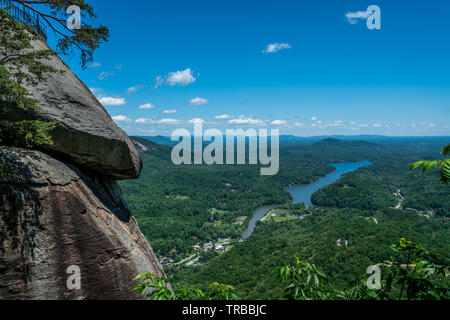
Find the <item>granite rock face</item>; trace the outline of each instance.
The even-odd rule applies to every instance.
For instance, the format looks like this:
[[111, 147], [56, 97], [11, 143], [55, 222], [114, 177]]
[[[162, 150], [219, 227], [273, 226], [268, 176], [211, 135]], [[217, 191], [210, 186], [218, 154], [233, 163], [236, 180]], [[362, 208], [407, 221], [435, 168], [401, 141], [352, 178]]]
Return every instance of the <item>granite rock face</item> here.
[[[3, 176], [0, 180], [0, 299], [135, 299], [141, 297], [129, 291], [136, 285], [132, 280], [137, 274], [149, 272], [164, 278], [164, 271], [122, 198], [120, 189], [115, 181], [109, 176], [87, 173], [70, 164], [63, 163], [41, 152], [0, 146], [0, 153], [9, 165], [13, 175]], [[66, 284], [71, 275], [68, 271], [69, 266], [77, 266], [80, 270], [81, 289], [71, 291]]]
[[[43, 146], [44, 150], [86, 169], [109, 175], [117, 179], [129, 179], [138, 177], [142, 168], [142, 163], [138, 152], [125, 132], [116, 125], [107, 112], [91, 91], [71, 70], [58, 56], [54, 56], [43, 62], [61, 72], [46, 73], [44, 80], [35, 85], [26, 86], [32, 98], [38, 100], [41, 111], [39, 115], [36, 111], [24, 111], [17, 108], [8, 111], [8, 116], [11, 120], [38, 119], [58, 122], [57, 126], [52, 135], [54, 141], [53, 145]], [[48, 46], [43, 41], [35, 40], [32, 42], [34, 50], [48, 50]]]

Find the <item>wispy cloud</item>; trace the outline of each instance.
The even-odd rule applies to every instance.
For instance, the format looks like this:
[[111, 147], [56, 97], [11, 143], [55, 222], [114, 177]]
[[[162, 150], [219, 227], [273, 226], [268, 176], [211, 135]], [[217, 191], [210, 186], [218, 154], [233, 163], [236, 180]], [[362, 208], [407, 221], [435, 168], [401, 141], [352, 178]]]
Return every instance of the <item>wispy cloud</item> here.
[[164, 80], [162, 76], [158, 76], [155, 78], [155, 82], [154, 87], [156, 89], [160, 87], [162, 84], [163, 86]]
[[165, 110], [161, 113], [166, 114], [174, 114], [178, 112], [177, 110]]
[[369, 12], [365, 11], [358, 11], [354, 12], [347, 12], [345, 15], [347, 19], [347, 21], [351, 24], [356, 24], [360, 21], [358, 20], [364, 20], [368, 18], [370, 14]]
[[101, 97], [99, 98], [99, 102], [104, 106], [122, 106], [126, 104], [126, 102], [124, 98], [118, 97], [108, 97], [104, 96], [106, 97]]
[[138, 124], [164, 124], [168, 125], [173, 124], [177, 124], [181, 121], [177, 119], [171, 119], [171, 118], [155, 120], [155, 119], [140, 118], [140, 119], [135, 120], [135, 123]]
[[260, 119], [255, 119], [248, 117], [244, 117], [246, 116], [242, 115], [238, 117], [238, 118], [230, 120], [229, 123], [230, 124], [237, 124], [244, 125], [242, 124], [257, 125], [263, 125], [264, 123], [264, 121]]
[[113, 116], [112, 119], [116, 122], [132, 122], [132, 120], [128, 117], [124, 115], [120, 115], [116, 116]]
[[225, 115], [221, 115], [215, 116], [215, 119], [219, 120], [230, 119], [231, 117], [230, 115], [224, 114]]
[[98, 62], [94, 62], [88, 66], [90, 67], [88, 68], [98, 68], [102, 66], [102, 64]]
[[138, 84], [140, 85], [136, 85], [128, 88], [127, 91], [128, 94], [134, 93], [146, 87], [146, 85]]
[[210, 102], [206, 99], [202, 98], [199, 97], [197, 97], [193, 99], [188, 103], [192, 106], [198, 106], [207, 104]]
[[189, 120], [189, 123], [202, 123], [205, 121], [201, 118], [196, 118]]
[[271, 122], [271, 125], [274, 125], [279, 126], [287, 124], [287, 121], [281, 120], [275, 120]]
[[99, 94], [99, 93], [103, 92], [103, 89], [99, 88], [89, 88], [90, 91], [95, 95]]
[[269, 43], [271, 44], [267, 44], [265, 48], [262, 52], [263, 53], [273, 53], [277, 52], [281, 50], [287, 49], [291, 49], [292, 47], [287, 43]]
[[112, 71], [108, 72], [101, 72], [98, 77], [99, 80], [103, 80], [109, 77], [111, 77], [115, 75], [116, 74]]
[[147, 103], [145, 104], [144, 104], [138, 107], [140, 109], [154, 109], [156, 106], [151, 103]]

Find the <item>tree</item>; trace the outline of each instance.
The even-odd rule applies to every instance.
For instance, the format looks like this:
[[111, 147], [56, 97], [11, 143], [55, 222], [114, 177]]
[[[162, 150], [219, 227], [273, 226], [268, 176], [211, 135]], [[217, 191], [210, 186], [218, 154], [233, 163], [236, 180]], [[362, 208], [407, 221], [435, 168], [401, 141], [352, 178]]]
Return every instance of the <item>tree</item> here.
[[[410, 169], [414, 170], [423, 165], [423, 171], [424, 173], [428, 171], [428, 172], [435, 168], [439, 168], [439, 170], [440, 180], [447, 185], [450, 179], [450, 159], [445, 159], [443, 160], [425, 161], [421, 161], [411, 164]], [[443, 148], [443, 155], [450, 155], [450, 144]]]
[[[85, 22], [88, 18], [95, 18], [97, 17], [92, 6], [88, 5], [84, 0], [35, 0], [31, 1], [21, 0], [10, 0], [10, 2], [19, 4], [38, 15], [50, 29], [54, 31], [58, 39], [56, 47], [60, 53], [67, 55], [71, 48], [75, 47], [80, 50], [81, 56], [80, 56], [82, 68], [85, 68], [88, 63], [93, 61], [93, 54], [102, 42], [108, 41], [109, 35], [109, 30], [103, 25], [96, 27], [90, 25]], [[71, 6], [78, 6], [80, 9], [81, 24], [79, 29], [71, 29], [67, 24], [67, 9]], [[50, 14], [43, 11], [45, 7], [50, 10]]]
[[54, 127], [56, 123], [36, 120], [10, 121], [8, 115], [13, 105], [23, 110], [39, 110], [37, 101], [28, 96], [28, 92], [24, 85], [29, 84], [33, 85], [38, 81], [42, 80], [46, 72], [55, 72], [57, 71], [41, 62], [53, 54], [52, 50], [31, 50], [31, 42], [36, 36], [32, 33], [28, 32], [24, 26], [14, 20], [4, 11], [0, 9], [0, 122], [0, 144], [20, 147], [31, 148], [45, 144], [51, 144], [50, 132]]

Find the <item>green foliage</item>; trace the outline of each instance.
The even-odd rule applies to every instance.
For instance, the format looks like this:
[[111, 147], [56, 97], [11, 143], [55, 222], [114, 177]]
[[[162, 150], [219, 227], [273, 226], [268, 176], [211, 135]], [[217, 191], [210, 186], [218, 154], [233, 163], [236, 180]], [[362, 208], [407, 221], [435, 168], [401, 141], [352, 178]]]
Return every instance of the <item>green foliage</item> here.
[[[302, 261], [295, 255], [295, 264], [277, 267], [271, 272], [278, 275], [284, 288], [284, 298], [291, 300], [391, 300], [395, 299], [420, 300], [449, 300], [449, 293], [446, 275], [449, 270], [449, 265], [442, 266], [431, 263], [424, 259], [430, 256], [430, 253], [411, 241], [402, 238], [389, 247], [398, 255], [394, 260], [379, 265], [384, 267], [381, 285], [379, 289], [369, 289], [363, 280], [357, 278], [356, 285], [342, 290], [337, 290], [330, 285], [327, 279], [327, 275], [313, 264], [307, 261]], [[141, 274], [133, 280], [145, 280], [132, 291], [138, 290], [150, 300], [241, 300], [240, 296], [235, 293], [234, 287], [216, 282], [210, 285], [207, 292], [197, 288], [189, 290], [181, 286], [175, 293], [167, 289], [167, 279], [159, 278], [151, 274]], [[405, 256], [408, 263], [402, 263]]]
[[384, 263], [388, 266], [385, 271], [383, 286], [380, 295], [385, 298], [390, 299], [394, 299], [396, 294], [394, 288], [401, 288], [398, 297], [399, 300], [403, 299], [404, 292], [406, 300], [432, 300], [449, 299], [449, 294], [446, 276], [449, 271], [449, 265], [440, 265], [429, 262], [429, 258], [438, 258], [418, 245], [403, 238], [391, 245], [391, 249], [395, 252], [397, 258], [393, 261], [387, 261]]
[[22, 110], [32, 110], [39, 112], [38, 102], [28, 97], [29, 94], [24, 85], [35, 85], [38, 81], [42, 80], [46, 72], [56, 72], [55, 69], [46, 65], [42, 62], [54, 53], [50, 50], [26, 50], [32, 48], [31, 41], [36, 37], [26, 31], [25, 27], [11, 18], [6, 12], [0, 9], [0, 51], [2, 57], [0, 61], [0, 144], [19, 147], [32, 148], [52, 143], [51, 132], [55, 127], [57, 123], [35, 120], [13, 121], [9, 120], [8, 113], [12, 106], [16, 107]]
[[[274, 177], [261, 177], [256, 166], [173, 166], [170, 160], [170, 149], [141, 139], [136, 139], [150, 149], [143, 154], [144, 170], [139, 180], [121, 182], [125, 197], [137, 219], [142, 230], [160, 257], [172, 257], [177, 261], [198, 252], [193, 250], [192, 246], [225, 237], [239, 239], [254, 209], [262, 205], [280, 204], [279, 208], [295, 216], [313, 213], [309, 217], [280, 223], [275, 221], [258, 222], [252, 236], [242, 243], [235, 242], [232, 249], [222, 254], [211, 251], [200, 253], [200, 259], [194, 266], [164, 265], [170, 283], [178, 284], [175, 290], [180, 299], [184, 286], [187, 297], [205, 298], [196, 288], [207, 288], [212, 281], [231, 284], [243, 299], [286, 299], [286, 286], [271, 270], [287, 262], [295, 255], [301, 260], [319, 266], [327, 276], [321, 292], [330, 293], [331, 299], [380, 299], [388, 297], [367, 288], [364, 277], [368, 266], [379, 264], [384, 261], [393, 261], [390, 240], [405, 237], [413, 239], [437, 254], [425, 261], [435, 265], [448, 265], [450, 261], [449, 231], [447, 217], [450, 212], [450, 190], [443, 188], [434, 175], [425, 175], [409, 170], [409, 163], [420, 157], [429, 158], [437, 156], [441, 140], [437, 139], [418, 145], [416, 140], [376, 147], [362, 143], [342, 145], [338, 148], [319, 145], [281, 149], [280, 173]], [[356, 161], [371, 160], [375, 165], [345, 175], [342, 180], [326, 188], [321, 200], [317, 204], [336, 208], [323, 208], [307, 209], [302, 204], [290, 205], [290, 197], [282, 187], [299, 183], [308, 183], [330, 172], [332, 168], [322, 162]], [[431, 210], [436, 214], [432, 217], [424, 217], [415, 212], [386, 208], [397, 206], [399, 200], [394, 194], [399, 188], [404, 198], [403, 208], [415, 208], [419, 210]], [[388, 299], [398, 299], [401, 286], [395, 281]], [[236, 219], [247, 216], [243, 226], [235, 225]], [[337, 239], [348, 240], [348, 246], [336, 244]]]
[[326, 275], [313, 264], [306, 261], [302, 261], [295, 255], [296, 261], [295, 265], [286, 265], [275, 269], [274, 271], [279, 273], [279, 275], [282, 281], [287, 283], [285, 291], [285, 297], [289, 299], [300, 300], [325, 300], [329, 298], [329, 292], [326, 291], [327, 280]]
[[168, 280], [164, 278], [160, 278], [150, 273], [138, 275], [133, 281], [139, 280], [143, 281], [135, 287], [132, 291], [139, 291], [141, 295], [145, 295], [148, 300], [240, 300], [241, 298], [235, 293], [235, 289], [231, 286], [215, 282], [210, 285], [207, 290], [197, 289], [199, 288], [191, 289], [187, 289], [183, 287], [179, 287], [175, 293], [168, 289]]
[[139, 284], [131, 291], [139, 291], [141, 295], [146, 295], [147, 299], [152, 300], [175, 300], [175, 295], [167, 287], [167, 279], [157, 277], [150, 273], [145, 274], [141, 274], [136, 277], [133, 281], [140, 280], [143, 282]]
[[5, 120], [3, 121], [0, 120], [0, 142], [5, 145], [32, 149], [37, 146], [45, 145], [49, 145], [53, 143], [50, 133], [56, 126], [56, 122], [48, 122], [33, 120], [35, 121], [21, 121], [13, 122]]
[[[327, 280], [330, 290], [341, 292], [347, 289], [346, 296], [351, 296], [351, 291], [360, 296], [368, 296], [357, 289], [359, 276], [365, 274], [368, 266], [376, 265], [392, 258], [391, 239], [399, 238], [404, 236], [415, 239], [420, 243], [436, 253], [437, 258], [429, 261], [436, 264], [448, 265], [450, 261], [450, 251], [448, 222], [437, 219], [428, 219], [413, 213], [406, 213], [399, 210], [387, 209], [376, 212], [362, 212], [357, 209], [329, 209], [321, 213], [317, 212], [302, 220], [297, 219], [286, 223], [258, 223], [253, 235], [244, 242], [235, 245], [232, 250], [213, 258], [202, 265], [169, 272], [170, 282], [189, 287], [204, 287], [213, 281], [232, 284], [244, 299], [281, 299], [286, 297], [284, 287], [271, 271], [278, 266], [283, 265], [295, 255], [302, 260], [320, 267], [328, 275]], [[337, 245], [337, 239], [342, 239], [342, 246]], [[348, 241], [347, 247], [344, 239]]]
[[[414, 170], [421, 166], [423, 166], [423, 173], [430, 172], [433, 168], [438, 168], [439, 171], [440, 181], [446, 184], [448, 184], [448, 183], [450, 179], [450, 159], [447, 159], [443, 160], [425, 161], [421, 161], [411, 164], [410, 169]], [[449, 155], [450, 153], [450, 144], [443, 148], [443, 155]]]

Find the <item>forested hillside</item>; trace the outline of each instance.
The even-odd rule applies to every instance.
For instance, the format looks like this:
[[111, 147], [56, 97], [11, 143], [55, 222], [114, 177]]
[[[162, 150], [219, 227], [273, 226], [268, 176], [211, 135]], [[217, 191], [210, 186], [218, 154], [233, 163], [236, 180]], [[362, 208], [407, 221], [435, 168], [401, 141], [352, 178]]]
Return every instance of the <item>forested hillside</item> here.
[[431, 211], [438, 216], [450, 217], [450, 188], [442, 186], [436, 173], [424, 176], [421, 171], [412, 171], [408, 169], [411, 162], [387, 159], [378, 161], [375, 165], [348, 174], [341, 180], [315, 193], [312, 198], [313, 203], [318, 206], [344, 208], [354, 208], [368, 210], [375, 210], [388, 207], [396, 207], [415, 212]]
[[[172, 283], [188, 286], [204, 288], [214, 281], [232, 284], [245, 299], [279, 299], [283, 297], [283, 285], [279, 282], [277, 274], [271, 273], [276, 267], [294, 261], [294, 255], [317, 265], [329, 275], [333, 286], [339, 289], [349, 288], [354, 280], [365, 277], [367, 267], [391, 259], [392, 252], [389, 248], [391, 241], [404, 237], [413, 239], [441, 258], [437, 263], [450, 263], [450, 249], [448, 223], [438, 220], [430, 220], [412, 213], [405, 213], [399, 210], [387, 209], [371, 213], [354, 209], [334, 209], [299, 220], [293, 220], [286, 223], [282, 222], [260, 223], [251, 237], [243, 243], [238, 244], [231, 250], [211, 260], [207, 264], [194, 268], [186, 268], [172, 274]], [[341, 245], [337, 246], [340, 238]]]
[[282, 204], [290, 201], [290, 195], [282, 188], [290, 184], [301, 184], [313, 181], [333, 170], [331, 166], [324, 164], [299, 163], [282, 166], [278, 175], [271, 177], [262, 177], [258, 166], [174, 166], [170, 160], [170, 149], [142, 139], [134, 138], [149, 149], [142, 154], [144, 166], [140, 179], [120, 182], [126, 200], [139, 222], [140, 228], [149, 240], [157, 253], [162, 257], [171, 257], [178, 260], [194, 252], [193, 246], [225, 237], [239, 240], [245, 227], [241, 218], [247, 219], [256, 207], [268, 204]]
[[[121, 182], [125, 197], [138, 220], [141, 228], [163, 262], [173, 285], [204, 288], [215, 281], [233, 285], [243, 298], [260, 299], [282, 299], [283, 286], [272, 272], [275, 267], [292, 262], [295, 255], [319, 266], [329, 275], [333, 288], [344, 289], [357, 278], [364, 277], [366, 268], [389, 259], [392, 253], [389, 247], [391, 242], [404, 236], [428, 249], [439, 257], [434, 263], [448, 264], [450, 257], [448, 221], [450, 197], [450, 189], [438, 181], [437, 173], [422, 175], [421, 171], [411, 171], [408, 165], [419, 159], [433, 159], [441, 157], [436, 143], [432, 140], [419, 143], [413, 140], [399, 141], [384, 144], [357, 140], [347, 141], [328, 139], [306, 145], [282, 148], [280, 152], [280, 173], [272, 177], [261, 177], [258, 166], [173, 166], [170, 160], [170, 149], [146, 140], [134, 138], [149, 149], [142, 154], [144, 169], [139, 180]], [[307, 184], [333, 171], [328, 163], [362, 161], [370, 160], [374, 165], [346, 174], [341, 180], [313, 194], [313, 204], [323, 208], [312, 211], [301, 206], [290, 206], [291, 196], [284, 188], [289, 185]], [[239, 241], [255, 207], [278, 204], [284, 215], [258, 223], [253, 235], [243, 242]], [[216, 243], [224, 239], [223, 249], [217, 249]], [[294, 218], [301, 215], [307, 215], [302, 219]]]

